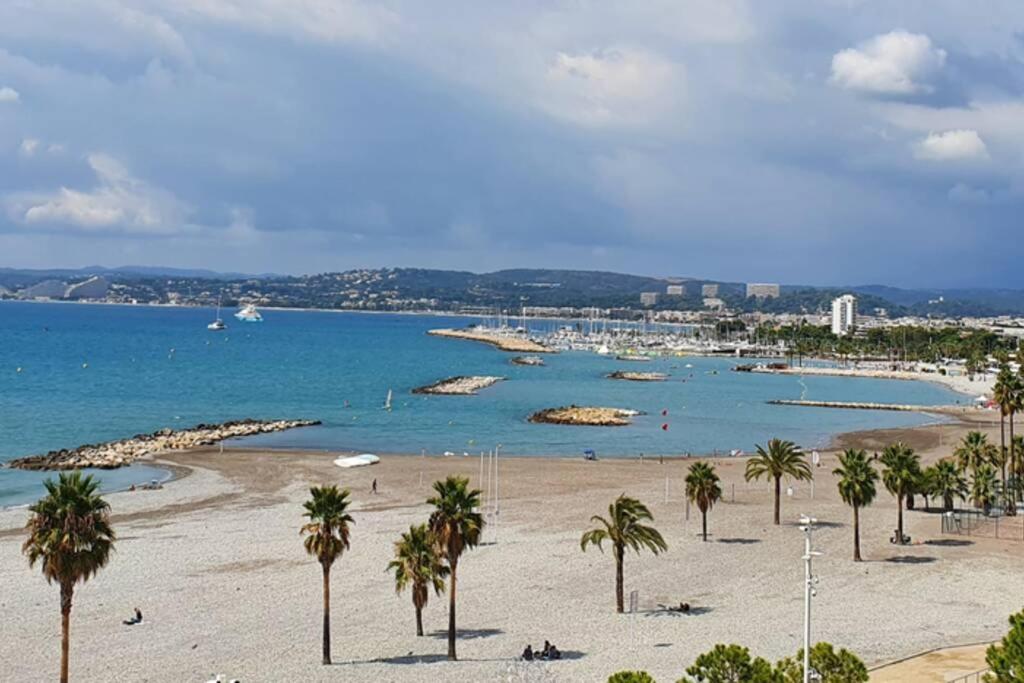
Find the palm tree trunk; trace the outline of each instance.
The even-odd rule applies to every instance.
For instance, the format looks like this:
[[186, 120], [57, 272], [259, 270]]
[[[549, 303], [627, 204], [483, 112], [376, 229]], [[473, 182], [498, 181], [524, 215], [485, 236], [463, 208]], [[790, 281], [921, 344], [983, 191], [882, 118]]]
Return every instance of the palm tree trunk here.
[[1020, 483], [1017, 476], [1016, 459], [1014, 440], [1014, 421], [1015, 411], [1011, 411], [1009, 417], [1009, 429], [1010, 443], [1009, 450], [1010, 476], [1015, 479], [1017, 485], [1014, 492], [1010, 495], [1011, 507], [1011, 514], [1016, 514], [1016, 507], [1015, 503], [1017, 499], [1020, 487]]
[[854, 505], [854, 561], [858, 562], [862, 561], [860, 550], [860, 540], [859, 517], [859, 507]]
[[624, 547], [616, 546], [615, 550], [616, 570], [616, 608], [618, 613], [624, 613], [623, 578]]
[[71, 612], [73, 592], [73, 584], [69, 582], [61, 583], [61, 615], [62, 631], [61, 656], [60, 683], [68, 683], [69, 677], [70, 614]]
[[323, 562], [323, 622], [322, 645], [323, 665], [331, 665], [330, 621], [330, 565]]
[[415, 606], [416, 616], [416, 628], [418, 637], [423, 637], [422, 612], [422, 606], [418, 604]]
[[902, 546], [904, 537], [903, 530], [903, 496], [898, 496], [898, 515], [897, 538], [897, 543]]
[[456, 649], [456, 591], [457, 569], [457, 559], [453, 558], [449, 558], [449, 563], [451, 570], [449, 592], [449, 612], [448, 635], [448, 648], [447, 659], [454, 662], [457, 658]]
[[774, 525], [780, 525], [780, 496], [781, 476], [775, 476], [774, 481]]
[[944, 511], [948, 512], [953, 510], [953, 495], [944, 495], [943, 498]]
[[1001, 477], [1002, 481], [1003, 489], [1005, 492], [1006, 478], [1006, 456], [1005, 433], [1005, 416], [1000, 409], [1000, 437], [1001, 441], [1000, 452]]
[[702, 511], [702, 533], [703, 541], [706, 542], [707, 540], [707, 524], [706, 511]]

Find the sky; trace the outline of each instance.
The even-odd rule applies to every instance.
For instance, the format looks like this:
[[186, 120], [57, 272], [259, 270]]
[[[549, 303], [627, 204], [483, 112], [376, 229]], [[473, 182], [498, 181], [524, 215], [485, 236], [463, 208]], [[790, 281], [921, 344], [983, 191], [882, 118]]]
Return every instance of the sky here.
[[0, 266], [33, 268], [137, 264], [252, 272], [311, 273], [363, 267], [408, 266], [487, 271], [508, 267], [599, 269], [655, 275], [793, 284], [1024, 287], [1020, 218], [1024, 204], [1024, 4], [1018, 0], [772, 0], [522, 0], [517, 2], [362, 0], [6, 0], [0, 4]]

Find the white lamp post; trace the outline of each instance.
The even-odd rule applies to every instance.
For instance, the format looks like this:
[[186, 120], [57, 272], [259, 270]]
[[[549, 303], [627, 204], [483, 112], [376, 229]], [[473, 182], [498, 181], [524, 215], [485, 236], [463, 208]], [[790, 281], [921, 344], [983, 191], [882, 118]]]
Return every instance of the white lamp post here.
[[803, 558], [805, 565], [805, 600], [804, 623], [803, 683], [809, 683], [813, 680], [820, 680], [816, 672], [812, 675], [810, 666], [811, 628], [811, 600], [816, 594], [815, 586], [818, 582], [818, 578], [812, 574], [812, 558], [823, 553], [812, 550], [812, 535], [816, 519], [801, 514], [799, 529], [805, 533], [805, 549]]

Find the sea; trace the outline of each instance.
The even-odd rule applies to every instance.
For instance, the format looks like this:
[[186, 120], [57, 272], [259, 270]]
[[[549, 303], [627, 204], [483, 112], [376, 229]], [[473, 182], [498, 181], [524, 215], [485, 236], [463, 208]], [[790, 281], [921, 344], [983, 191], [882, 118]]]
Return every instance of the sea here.
[[[588, 448], [601, 457], [749, 452], [772, 437], [786, 438], [809, 448], [825, 446], [835, 434], [863, 429], [910, 426], [936, 421], [934, 417], [915, 413], [774, 406], [765, 402], [772, 399], [810, 399], [934, 405], [964, 402], [966, 397], [933, 383], [859, 378], [779, 376], [731, 372], [732, 358], [669, 357], [641, 364], [581, 351], [546, 355], [544, 367], [511, 365], [512, 355], [483, 344], [426, 335], [434, 327], [462, 327], [478, 321], [467, 317], [263, 309], [263, 323], [243, 323], [226, 314], [227, 331], [208, 331], [216, 312], [206, 308], [42, 303], [0, 301], [0, 464], [16, 457], [154, 431], [243, 418], [300, 418], [322, 420], [321, 426], [245, 438], [226, 446], [462, 456], [500, 447], [503, 454], [538, 457], [579, 456]], [[577, 427], [528, 423], [527, 417], [537, 410], [569, 404], [611, 406], [643, 411], [628, 427]], [[0, 468], [0, 506], [20, 505], [38, 498], [49, 474]], [[454, 375], [498, 375], [507, 379], [473, 396], [414, 396], [411, 389]], [[146, 464], [96, 473], [107, 491], [168, 477], [168, 472]], [[641, 383], [606, 379], [607, 373], [623, 369], [669, 373], [665, 383]], [[551, 329], [552, 321], [526, 321], [526, 325]], [[383, 409], [389, 389], [393, 394], [391, 411]]]

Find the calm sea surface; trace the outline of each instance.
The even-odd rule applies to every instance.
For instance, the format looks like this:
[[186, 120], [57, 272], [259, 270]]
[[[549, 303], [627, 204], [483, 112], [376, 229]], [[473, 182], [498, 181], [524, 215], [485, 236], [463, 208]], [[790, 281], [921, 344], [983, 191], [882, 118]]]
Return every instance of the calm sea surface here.
[[[908, 413], [800, 408], [765, 405], [769, 398], [799, 398], [935, 405], [964, 399], [952, 391], [928, 383], [866, 379], [770, 376], [730, 372], [732, 359], [670, 358], [639, 365], [581, 352], [546, 356], [547, 367], [512, 366], [509, 355], [481, 344], [430, 337], [424, 333], [434, 327], [467, 325], [467, 318], [265, 310], [262, 324], [245, 324], [226, 317], [230, 329], [219, 334], [205, 329], [214, 315], [210, 309], [47, 304], [0, 302], [0, 460], [150, 431], [239, 418], [307, 418], [323, 420], [324, 426], [250, 438], [245, 445], [419, 453], [478, 452], [500, 443], [503, 453], [527, 455], [576, 455], [591, 447], [602, 456], [747, 450], [775, 435], [811, 447], [824, 445], [836, 432], [920, 424], [934, 418]], [[572, 403], [624, 407], [647, 412], [628, 427], [596, 428], [528, 424], [525, 418], [535, 410]], [[501, 375], [509, 379], [472, 397], [413, 396], [410, 389], [455, 374]], [[37, 498], [45, 475], [0, 468], [0, 506]], [[164, 476], [161, 470], [139, 466], [99, 474], [108, 490]], [[670, 382], [638, 383], [607, 380], [603, 375], [618, 368], [670, 373]], [[394, 392], [392, 412], [381, 409], [389, 388]]]

